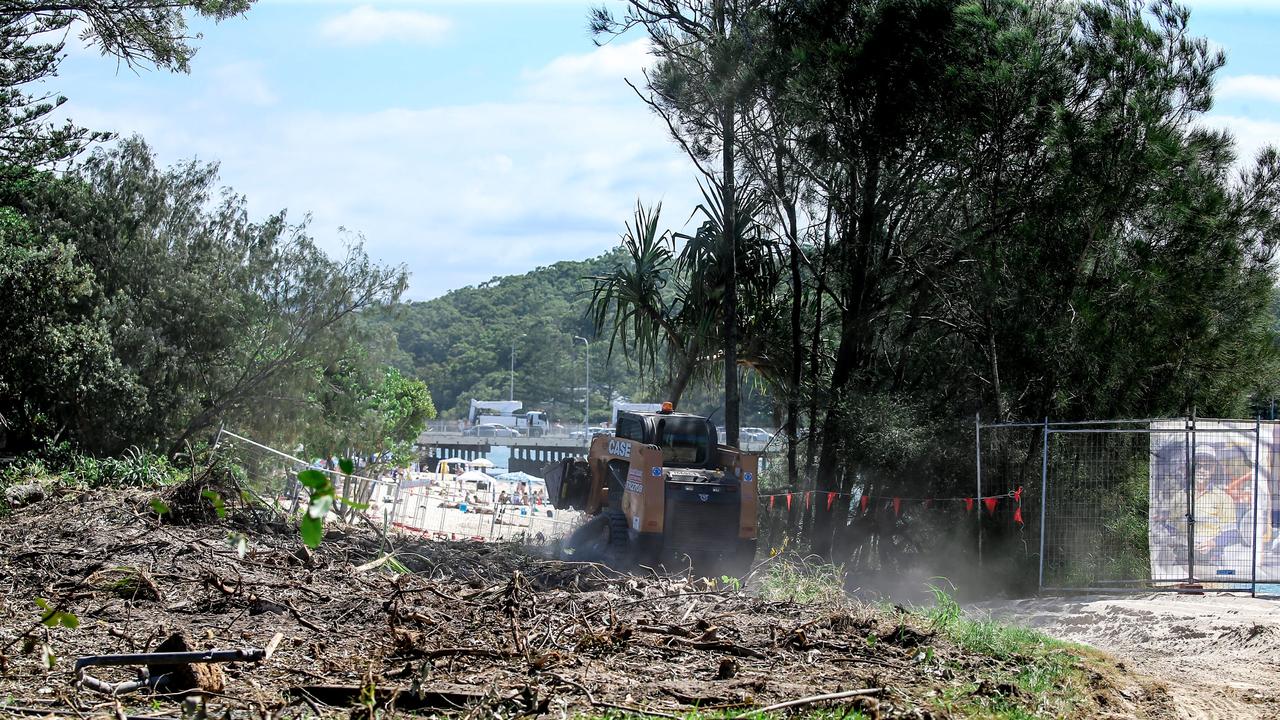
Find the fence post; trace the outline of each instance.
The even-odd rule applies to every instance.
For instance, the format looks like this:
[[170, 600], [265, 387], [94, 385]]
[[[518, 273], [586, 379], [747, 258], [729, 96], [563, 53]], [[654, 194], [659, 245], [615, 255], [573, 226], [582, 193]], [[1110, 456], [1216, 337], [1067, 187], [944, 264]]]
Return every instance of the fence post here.
[[1184, 449], [1186, 464], [1186, 469], [1184, 481], [1186, 487], [1187, 509], [1186, 517], [1188, 541], [1187, 555], [1188, 565], [1188, 585], [1194, 584], [1195, 580], [1194, 556], [1195, 546], [1195, 509], [1194, 504], [1196, 463], [1195, 459], [1196, 443], [1195, 420], [1194, 414], [1188, 420], [1184, 434]]
[[982, 487], [981, 444], [980, 440], [981, 434], [981, 426], [980, 411], [975, 416], [975, 442], [976, 464], [976, 486], [978, 511], [977, 516], [977, 549], [979, 570], [983, 567], [983, 540]]
[[1044, 420], [1043, 431], [1042, 474], [1040, 528], [1038, 590], [1043, 591], [1044, 583], [1045, 546], [1046, 524], [1047, 489], [1047, 471], [1048, 451], [1049, 423], [1047, 415]]
[[1251, 596], [1256, 598], [1257, 580], [1257, 566], [1258, 546], [1260, 541], [1258, 529], [1258, 519], [1259, 475], [1261, 424], [1259, 415], [1255, 420], [1255, 448], [1252, 477], [1253, 493], [1252, 511], [1253, 509], [1251, 575]]

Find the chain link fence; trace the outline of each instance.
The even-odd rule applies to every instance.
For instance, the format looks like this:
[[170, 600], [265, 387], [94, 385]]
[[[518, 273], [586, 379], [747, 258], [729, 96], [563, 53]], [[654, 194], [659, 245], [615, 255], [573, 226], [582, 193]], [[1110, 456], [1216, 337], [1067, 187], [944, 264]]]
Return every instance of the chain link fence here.
[[[980, 481], [1018, 482], [1028, 487], [1028, 506], [1037, 508], [1039, 589], [1108, 591], [1212, 589], [1257, 591], [1257, 585], [1280, 582], [1280, 516], [1274, 505], [1280, 449], [1275, 422], [1183, 418], [979, 426], [978, 459]], [[1033, 458], [1040, 462], [1035, 476]]]
[[215, 442], [215, 453], [243, 472], [241, 483], [261, 501], [292, 517], [307, 508], [308, 492], [297, 480], [297, 473], [310, 468], [328, 474], [340, 497], [354, 501], [360, 509], [338, 502], [333, 513], [353, 522], [359, 519], [354, 513], [360, 513], [371, 523], [428, 538], [445, 540], [516, 541], [532, 544], [549, 543], [566, 536], [582, 522], [581, 514], [557, 510], [542, 501], [500, 502], [499, 481], [475, 470], [469, 476], [393, 469], [371, 473], [369, 465], [359, 462], [350, 476], [328, 466], [335, 463], [321, 459], [310, 461], [223, 429]]

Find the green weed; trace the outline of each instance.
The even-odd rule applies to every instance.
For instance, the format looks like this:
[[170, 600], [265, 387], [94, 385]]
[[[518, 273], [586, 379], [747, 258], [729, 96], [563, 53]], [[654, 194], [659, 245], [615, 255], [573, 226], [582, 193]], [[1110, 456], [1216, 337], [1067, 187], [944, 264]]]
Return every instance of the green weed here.
[[1056, 640], [1029, 628], [1003, 625], [993, 621], [967, 618], [952, 596], [940, 587], [930, 586], [936, 604], [923, 613], [934, 629], [964, 651], [1001, 661], [994, 669], [989, 680], [996, 684], [1009, 683], [1028, 698], [978, 692], [976, 685], [948, 688], [943, 695], [944, 704], [952, 712], [1011, 720], [1045, 716], [1038, 709], [1048, 709], [1050, 717], [1070, 716], [1070, 711], [1085, 694], [1087, 683], [1079, 646]]
[[776, 556], [768, 561], [759, 580], [759, 595], [768, 600], [807, 603], [844, 596], [844, 567], [806, 558], [797, 560], [786, 556]]

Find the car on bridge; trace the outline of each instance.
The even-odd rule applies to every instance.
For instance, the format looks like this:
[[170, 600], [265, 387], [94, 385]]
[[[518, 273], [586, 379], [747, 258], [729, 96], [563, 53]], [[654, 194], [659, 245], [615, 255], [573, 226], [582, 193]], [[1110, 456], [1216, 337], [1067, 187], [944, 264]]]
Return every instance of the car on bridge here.
[[518, 438], [523, 436], [519, 431], [500, 424], [492, 423], [480, 423], [466, 429], [461, 433], [465, 436], [478, 437], [499, 437]]
[[614, 428], [608, 428], [592, 427], [588, 431], [577, 430], [569, 433], [569, 437], [574, 440], [593, 439], [598, 436], [614, 436]]

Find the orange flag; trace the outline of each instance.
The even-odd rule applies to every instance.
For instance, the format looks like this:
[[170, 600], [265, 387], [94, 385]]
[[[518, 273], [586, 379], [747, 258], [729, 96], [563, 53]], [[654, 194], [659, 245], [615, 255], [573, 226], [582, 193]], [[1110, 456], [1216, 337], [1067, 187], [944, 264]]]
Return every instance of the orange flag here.
[[893, 505], [895, 516], [896, 517], [900, 515], [901, 505], [901, 499], [896, 496], [893, 500]]
[[828, 492], [827, 497], [826, 508], [829, 512], [831, 510], [836, 494], [835, 492]]

